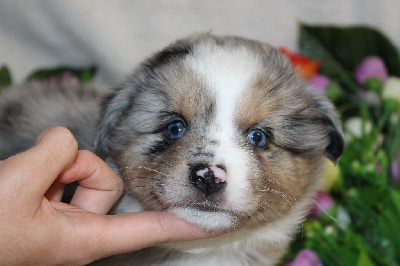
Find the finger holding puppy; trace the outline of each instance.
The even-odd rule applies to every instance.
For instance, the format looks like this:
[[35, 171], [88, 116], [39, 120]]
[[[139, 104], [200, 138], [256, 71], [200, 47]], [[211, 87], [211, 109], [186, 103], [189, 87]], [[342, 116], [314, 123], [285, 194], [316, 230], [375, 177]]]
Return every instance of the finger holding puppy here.
[[[209, 237], [213, 235], [181, 220], [171, 214], [151, 212], [113, 216], [102, 215], [94, 212], [104, 213], [105, 209], [98, 208], [93, 203], [104, 203], [99, 198], [101, 193], [113, 194], [105, 200], [110, 204], [117, 199], [122, 190], [122, 186], [115, 174], [106, 164], [90, 152], [79, 152], [69, 131], [63, 128], [54, 128], [47, 131], [40, 136], [32, 149], [0, 162], [0, 182], [3, 186], [3, 190], [0, 196], [0, 256], [2, 263], [11, 265], [18, 264], [85, 264], [105, 256], [134, 250], [165, 242]], [[75, 205], [68, 204], [57, 201], [60, 184], [71, 182], [76, 180], [80, 182], [83, 190], [77, 192], [77, 196], [73, 201]], [[50, 200], [45, 197], [46, 192], [52, 185], [56, 179], [58, 183], [52, 186], [54, 198]], [[89, 204], [83, 203], [83, 196], [89, 197]], [[94, 195], [89, 194], [94, 191]]]
[[78, 145], [76, 140], [68, 129], [61, 127], [55, 127], [41, 133], [36, 139], [34, 147], [22, 153], [18, 154], [0, 162], [1, 174], [0, 182], [4, 189], [1, 194], [5, 200], [12, 197], [11, 193], [16, 193], [20, 196], [14, 200], [13, 205], [19, 204], [34, 212], [40, 207], [40, 203], [44, 195], [54, 182], [59, 173], [68, 168], [73, 162], [76, 156], [78, 149]]
[[72, 205], [83, 209], [89, 211], [101, 214], [106, 214], [123, 193], [123, 185], [122, 181], [116, 173], [101, 159], [89, 151], [78, 151], [76, 158], [72, 165], [65, 171], [60, 174], [57, 180], [62, 183], [67, 184], [78, 180], [79, 185], [76, 190], [70, 203]]

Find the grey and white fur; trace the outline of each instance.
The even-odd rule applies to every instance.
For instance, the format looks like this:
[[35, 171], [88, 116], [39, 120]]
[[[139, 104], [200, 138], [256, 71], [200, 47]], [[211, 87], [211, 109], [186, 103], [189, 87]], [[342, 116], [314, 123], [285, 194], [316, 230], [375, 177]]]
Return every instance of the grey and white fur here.
[[47, 83], [31, 83], [7, 89], [0, 96], [0, 160], [31, 146], [36, 135], [47, 128], [57, 125], [67, 126], [78, 139], [80, 148], [94, 151], [102, 158], [115, 166], [125, 183], [126, 193], [117, 209], [117, 213], [131, 212], [141, 210], [160, 210], [174, 213], [185, 220], [211, 231], [227, 230], [232, 232], [213, 239], [168, 244], [99, 260], [97, 264], [141, 265], [273, 265], [281, 258], [308, 212], [313, 196], [319, 185], [319, 181], [326, 157], [335, 162], [340, 158], [344, 144], [340, 122], [332, 104], [323, 96], [313, 91], [291, 67], [289, 60], [273, 47], [257, 41], [231, 36], [220, 37], [206, 33], [193, 35], [172, 44], [142, 63], [126, 81], [105, 96], [102, 90], [77, 84], [62, 84], [58, 86]]

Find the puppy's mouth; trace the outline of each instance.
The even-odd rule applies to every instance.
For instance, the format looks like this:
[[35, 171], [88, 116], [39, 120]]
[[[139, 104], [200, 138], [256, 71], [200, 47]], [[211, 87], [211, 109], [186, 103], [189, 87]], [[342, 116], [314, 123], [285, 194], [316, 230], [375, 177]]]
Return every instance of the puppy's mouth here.
[[201, 202], [197, 202], [190, 205], [190, 207], [192, 207], [198, 209], [202, 211], [208, 211], [215, 212], [226, 211], [221, 209], [220, 209], [217, 204], [207, 198], [205, 200]]
[[191, 185], [197, 189], [194, 192], [193, 201], [183, 206], [173, 206], [168, 210], [171, 212], [191, 223], [199, 226], [207, 230], [215, 231], [219, 231], [231, 229], [235, 227], [237, 223], [237, 217], [228, 210], [221, 209], [221, 197], [226, 187], [226, 171], [222, 166], [197, 164], [199, 165], [192, 166], [190, 180]]
[[218, 197], [204, 197], [206, 198], [187, 204], [164, 204], [165, 210], [174, 214], [188, 222], [196, 225], [210, 231], [222, 231], [231, 230], [237, 226], [238, 219], [236, 215], [229, 210], [223, 209], [218, 202]]
[[225, 170], [222, 166], [218, 165], [195, 164], [189, 166], [190, 170], [184, 179], [178, 177], [178, 175], [170, 174], [169, 169], [163, 171], [155, 169], [151, 163], [149, 166], [139, 166], [132, 175], [134, 183], [127, 187], [135, 188], [132, 191], [134, 197], [137, 196], [142, 203], [145, 209], [154, 210], [161, 210], [172, 213], [186, 221], [210, 231], [222, 231], [231, 230], [237, 227], [239, 216], [232, 210], [226, 208], [226, 201], [225, 196], [228, 183]]
[[174, 207], [169, 209], [169, 213], [170, 212], [174, 214], [188, 222], [196, 225], [205, 229], [209, 231], [223, 231], [230, 230], [236, 227], [237, 221], [237, 217], [227, 212], [219, 211], [209, 211], [191, 207]]

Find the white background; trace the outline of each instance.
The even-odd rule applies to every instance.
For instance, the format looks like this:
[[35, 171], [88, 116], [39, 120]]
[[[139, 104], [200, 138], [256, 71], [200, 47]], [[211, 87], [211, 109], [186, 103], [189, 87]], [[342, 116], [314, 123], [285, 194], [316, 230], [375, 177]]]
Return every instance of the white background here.
[[116, 0], [0, 0], [0, 64], [7, 64], [12, 73], [14, 81], [20, 81], [32, 70], [39, 67], [49, 67], [61, 65], [80, 66], [93, 64], [98, 66], [100, 71], [96, 81], [109, 85], [114, 85], [122, 80], [142, 60], [176, 39], [194, 32], [211, 30], [216, 34], [227, 34], [240, 35], [265, 41], [277, 46], [285, 46], [293, 50], [297, 49], [298, 23], [345, 25], [369, 25], [381, 30], [393, 41], [396, 46], [400, 48], [400, 0], [337, 0], [333, 1], [323, 0], [251, 0], [247, 1], [233, 0], [142, 0], [138, 1]]

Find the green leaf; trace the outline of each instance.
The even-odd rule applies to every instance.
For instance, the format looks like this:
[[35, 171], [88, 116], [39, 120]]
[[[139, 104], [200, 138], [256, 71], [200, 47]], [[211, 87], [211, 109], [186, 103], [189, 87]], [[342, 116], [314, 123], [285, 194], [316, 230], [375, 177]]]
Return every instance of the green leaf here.
[[362, 251], [360, 254], [360, 255], [357, 262], [357, 266], [375, 266], [375, 265], [371, 260], [365, 251]]
[[[359, 64], [368, 56], [375, 55], [381, 57], [384, 61], [390, 75], [400, 76], [400, 57], [395, 46], [390, 41], [387, 37], [377, 30], [366, 27], [344, 27], [322, 26], [313, 26], [301, 25], [300, 41], [301, 53], [315, 59], [321, 59], [321, 54], [329, 55], [335, 66], [343, 68], [352, 73]], [[317, 52], [309, 49], [309, 42], [318, 48]]]
[[40, 69], [35, 71], [29, 75], [26, 79], [27, 81], [40, 80], [46, 80], [52, 78], [57, 77], [64, 73], [69, 72], [73, 74], [76, 77], [82, 82], [86, 83], [91, 81], [96, 73], [96, 67], [92, 66], [83, 68], [76, 68], [65, 66], [61, 66], [63, 67]]
[[358, 248], [360, 245], [360, 239], [354, 234], [350, 231], [347, 231], [344, 235], [341, 243], [338, 243], [338, 250], [337, 254], [336, 254], [340, 261], [340, 265], [355, 265], [357, 261], [359, 256], [359, 252]]
[[300, 25], [300, 53], [314, 60], [318, 60], [321, 64], [320, 73], [325, 75], [339, 83], [340, 86], [349, 92], [358, 92], [359, 88], [353, 78], [354, 69], [368, 56], [375, 55], [381, 57], [384, 61], [390, 75], [400, 76], [400, 56], [394, 46], [383, 34], [376, 30], [365, 27], [344, 27], [322, 26], [314, 26]]
[[[319, 27], [302, 25], [300, 35], [300, 53], [312, 59], [320, 61], [321, 66], [320, 73], [326, 75], [342, 89], [340, 97], [332, 97], [328, 91], [328, 96], [332, 98], [340, 111], [342, 119], [357, 116], [362, 119], [362, 136], [354, 137], [346, 143], [346, 148], [339, 163], [343, 175], [344, 185], [342, 190], [331, 193], [336, 205], [345, 208], [349, 223], [343, 227], [339, 222], [326, 224], [322, 222], [320, 228], [309, 222], [304, 224], [302, 237], [303, 245], [296, 245], [296, 250], [306, 247], [314, 249], [325, 265], [397, 265], [400, 261], [400, 195], [399, 186], [391, 177], [390, 163], [400, 157], [399, 147], [400, 141], [400, 126], [399, 107], [390, 102], [383, 101], [381, 105], [371, 105], [359, 96], [360, 87], [356, 82], [353, 75], [355, 68], [368, 56], [375, 55], [380, 57], [384, 60], [390, 75], [400, 76], [400, 57], [396, 49], [386, 37], [376, 30], [363, 27], [340, 28], [336, 27]], [[373, 80], [367, 85], [379, 93], [382, 87]], [[371, 130], [367, 130], [367, 122], [371, 124]]]
[[400, 219], [400, 192], [398, 190], [392, 189], [390, 190], [390, 194], [394, 208], [396, 211]]
[[321, 68], [320, 72], [329, 76], [330, 77], [337, 77], [346, 72], [346, 70], [335, 57], [330, 50], [325, 47], [323, 43], [321, 43], [317, 36], [314, 36], [312, 32], [308, 31], [310, 27], [303, 25], [300, 28], [300, 42], [299, 40], [300, 48], [300, 53], [303, 55], [315, 60], [318, 60], [321, 64]]
[[5, 65], [2, 65], [0, 69], [0, 87], [4, 87], [9, 86], [12, 84], [12, 80], [11, 75], [8, 69]]
[[383, 190], [378, 187], [372, 186], [364, 186], [358, 189], [359, 193], [359, 199], [362, 203], [371, 208], [375, 205], [380, 196], [382, 195], [383, 191]]

